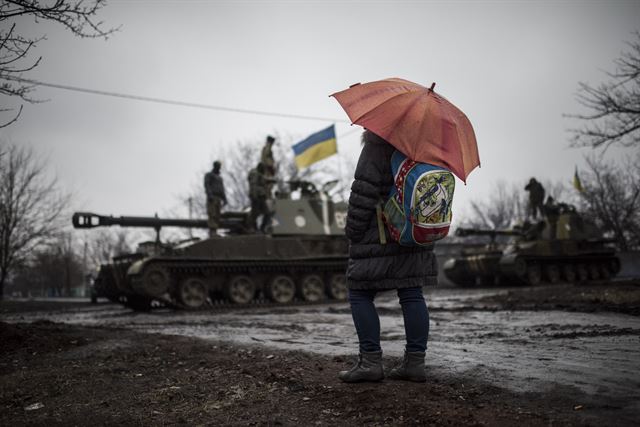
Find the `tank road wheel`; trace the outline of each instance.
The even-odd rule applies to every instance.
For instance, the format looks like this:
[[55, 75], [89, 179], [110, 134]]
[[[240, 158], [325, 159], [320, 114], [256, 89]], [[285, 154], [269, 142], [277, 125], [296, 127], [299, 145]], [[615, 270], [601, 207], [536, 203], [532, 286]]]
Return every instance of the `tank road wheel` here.
[[604, 280], [608, 280], [611, 278], [612, 274], [610, 269], [606, 263], [603, 263], [598, 266], [600, 270], [600, 274], [602, 279]]
[[526, 275], [526, 279], [529, 285], [538, 285], [541, 281], [542, 277], [542, 273], [540, 265], [536, 263], [531, 263], [527, 265]]
[[347, 297], [346, 274], [342, 273], [334, 274], [330, 276], [327, 288], [327, 292], [331, 299], [341, 301], [346, 301]]
[[160, 296], [164, 294], [169, 290], [170, 282], [170, 277], [165, 269], [157, 265], [152, 265], [144, 270], [141, 282], [141, 288], [135, 289], [138, 293], [142, 293], [149, 296]]
[[584, 264], [577, 264], [576, 269], [577, 277], [580, 282], [583, 282], [588, 281], [589, 277], [589, 272], [586, 265]]
[[[527, 263], [524, 259], [520, 258], [519, 258], [515, 260], [514, 267], [513, 265], [515, 275], [519, 278], [521, 282], [527, 282], [527, 274], [528, 268]], [[476, 278], [475, 284], [478, 285], [478, 279]]]
[[301, 298], [305, 301], [312, 302], [316, 302], [320, 301], [324, 299], [325, 289], [324, 283], [322, 279], [319, 275], [314, 274], [310, 274], [303, 277], [299, 285], [299, 293]]
[[249, 276], [243, 275], [239, 275], [231, 278], [225, 288], [225, 297], [231, 302], [235, 304], [245, 304], [250, 302], [254, 298], [256, 291], [256, 286], [253, 280]]
[[595, 263], [590, 263], [588, 268], [589, 274], [589, 278], [592, 280], [598, 280], [602, 277], [601, 276], [600, 272], [601, 270], [599, 265]]
[[573, 266], [574, 265], [568, 264], [566, 264], [562, 266], [562, 274], [564, 279], [569, 283], [574, 283], [576, 280], [576, 271]]
[[279, 275], [272, 278], [267, 284], [266, 292], [267, 296], [271, 301], [284, 304], [291, 302], [294, 298], [296, 289], [294, 281], [291, 277], [284, 275]]
[[557, 264], [549, 264], [551, 265], [546, 265], [544, 269], [546, 278], [551, 284], [555, 284], [559, 282], [561, 278], [560, 269]]
[[207, 286], [200, 278], [188, 278], [180, 283], [178, 290], [178, 300], [188, 308], [193, 309], [197, 309], [201, 307], [206, 303], [207, 297]]
[[614, 258], [604, 264], [608, 267], [608, 268], [612, 277], [616, 275], [620, 272], [621, 266], [620, 261], [618, 258]]

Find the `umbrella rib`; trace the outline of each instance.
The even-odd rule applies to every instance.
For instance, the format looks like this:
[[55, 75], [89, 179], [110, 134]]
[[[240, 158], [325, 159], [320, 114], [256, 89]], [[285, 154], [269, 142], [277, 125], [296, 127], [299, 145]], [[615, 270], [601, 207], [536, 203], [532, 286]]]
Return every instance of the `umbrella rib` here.
[[[405, 96], [414, 95], [415, 91], [413, 92], [406, 92], [390, 98], [384, 102], [369, 110], [365, 113], [360, 116], [357, 120], [354, 120], [353, 124], [357, 124], [366, 127], [366, 123], [361, 123], [376, 113], [379, 109], [383, 109], [388, 108], [387, 104], [393, 100], [394, 101], [398, 100], [398, 98]], [[396, 124], [402, 121], [402, 120], [408, 113], [409, 108], [403, 110], [403, 114], [396, 117], [394, 121]], [[414, 100], [410, 105], [411, 106], [415, 105], [420, 98], [419, 96], [418, 99]], [[384, 135], [380, 135], [378, 136], [384, 137]], [[373, 131], [375, 129], [369, 129]], [[390, 135], [385, 135], [388, 137]]]
[[[466, 185], [466, 176], [467, 176], [466, 172], [465, 161], [463, 153], [462, 147], [460, 147], [459, 152], [460, 159], [462, 167], [462, 173], [464, 177], [462, 180]], [[444, 111], [447, 113], [447, 117], [451, 122], [456, 124], [455, 128], [457, 136], [460, 138], [459, 131], [456, 119], [451, 117], [451, 113], [448, 109]]]
[[[416, 92], [416, 90], [408, 90], [401, 93], [399, 93], [387, 99], [374, 108], [363, 113], [356, 118], [352, 119], [352, 124], [357, 124], [357, 121], [361, 119], [366, 115], [373, 111], [379, 107], [390, 101], [406, 95], [412, 94]], [[385, 89], [374, 91], [368, 93], [357, 101], [353, 102], [361, 102], [365, 99], [370, 98], [377, 94], [390, 91], [390, 89]]]
[[[416, 105], [422, 99], [426, 96], [427, 97], [429, 96], [429, 92], [425, 92], [427, 93], [421, 95], [421, 96], [416, 97], [404, 111], [402, 115], [398, 117], [397, 123], [398, 123], [402, 122], [409, 113]], [[407, 153], [403, 153], [413, 160], [415, 160], [415, 154], [417, 150], [414, 143], [414, 145], [412, 146], [413, 150], [412, 154]]]

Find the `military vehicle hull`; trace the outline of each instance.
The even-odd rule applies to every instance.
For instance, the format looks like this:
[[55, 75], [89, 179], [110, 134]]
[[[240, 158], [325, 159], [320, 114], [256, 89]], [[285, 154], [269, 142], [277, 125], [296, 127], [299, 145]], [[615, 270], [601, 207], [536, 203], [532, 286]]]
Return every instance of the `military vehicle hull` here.
[[567, 254], [562, 252], [550, 255], [541, 255], [537, 253], [506, 253], [494, 250], [488, 250], [483, 252], [465, 253], [445, 261], [443, 268], [446, 277], [455, 284], [462, 286], [512, 284], [536, 285], [542, 283], [577, 282], [584, 282], [608, 279], [616, 275], [620, 269], [620, 262], [614, 251], [602, 251]]
[[135, 253], [131, 254], [121, 255], [113, 258], [113, 262], [108, 264], [102, 264], [99, 269], [93, 283], [93, 291], [97, 297], [103, 297], [108, 299], [112, 302], [119, 303], [135, 308], [139, 307], [143, 309], [149, 305], [149, 303], [146, 298], [142, 298], [132, 293], [129, 284], [130, 279], [127, 274], [129, 267], [135, 262], [144, 258], [142, 254]]
[[[552, 221], [547, 218], [540, 222], [509, 230], [486, 230], [459, 228], [456, 232], [459, 237], [478, 236], [489, 236], [492, 242], [485, 246], [463, 249], [460, 255], [449, 259], [443, 265], [444, 272], [448, 279], [458, 285], [529, 284], [568, 282], [584, 282], [611, 278], [620, 271], [620, 262], [610, 240], [603, 238], [601, 232], [592, 224], [583, 219], [572, 206], [564, 205], [563, 210], [553, 217]], [[507, 243], [496, 243], [496, 238], [510, 238]]]
[[[316, 302], [327, 300], [345, 300], [347, 295], [345, 275], [348, 257], [348, 242], [343, 232], [347, 207], [345, 203], [334, 203], [323, 197], [294, 200], [275, 200], [272, 220], [267, 234], [251, 232], [255, 227], [245, 227], [248, 215], [236, 212], [223, 213], [221, 226], [227, 234], [174, 247], [160, 245], [158, 236], [155, 249], [145, 255], [140, 253], [115, 257], [112, 263], [103, 265], [95, 281], [96, 289], [113, 301], [117, 301], [137, 310], [146, 310], [158, 305], [186, 309], [198, 309], [220, 301], [235, 304], [247, 304], [256, 301], [270, 301], [277, 304], [287, 304], [295, 301]], [[162, 226], [207, 228], [207, 220], [162, 219], [155, 217], [109, 217], [88, 213], [75, 213], [72, 222], [76, 228], [89, 228], [114, 225], [134, 227], [151, 227], [159, 231]]]
[[301, 238], [273, 237], [266, 235], [250, 235], [234, 238], [232, 242], [228, 238], [211, 239], [189, 247], [187, 252], [179, 255], [152, 257], [133, 262], [127, 271], [127, 293], [148, 298], [149, 305], [155, 300], [177, 308], [196, 309], [203, 307], [210, 301], [225, 301], [236, 304], [246, 304], [258, 299], [284, 304], [296, 301], [319, 302], [327, 299], [346, 300], [346, 288], [347, 242], [345, 238]]

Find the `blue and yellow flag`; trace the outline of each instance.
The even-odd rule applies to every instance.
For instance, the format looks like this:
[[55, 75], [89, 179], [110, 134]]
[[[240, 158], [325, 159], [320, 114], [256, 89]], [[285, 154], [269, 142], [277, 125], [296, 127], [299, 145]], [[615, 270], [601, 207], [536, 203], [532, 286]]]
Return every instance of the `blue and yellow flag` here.
[[298, 170], [306, 167], [318, 161], [337, 153], [337, 149], [335, 129], [335, 125], [332, 125], [325, 129], [311, 135], [304, 140], [293, 145], [295, 160]]

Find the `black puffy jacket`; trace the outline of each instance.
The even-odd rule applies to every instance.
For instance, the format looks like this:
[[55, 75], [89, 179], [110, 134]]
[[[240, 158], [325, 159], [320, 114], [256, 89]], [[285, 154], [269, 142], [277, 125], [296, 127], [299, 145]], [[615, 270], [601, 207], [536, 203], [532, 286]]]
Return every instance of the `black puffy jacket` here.
[[377, 203], [386, 199], [393, 184], [390, 162], [394, 147], [370, 132], [365, 132], [365, 142], [355, 172], [355, 179], [352, 185], [345, 232], [350, 242], [347, 276], [348, 289], [389, 289], [415, 287], [437, 284], [437, 262], [432, 245], [423, 247], [409, 247], [401, 246], [392, 240], [384, 226], [387, 242], [384, 246], [380, 243], [376, 210]]

